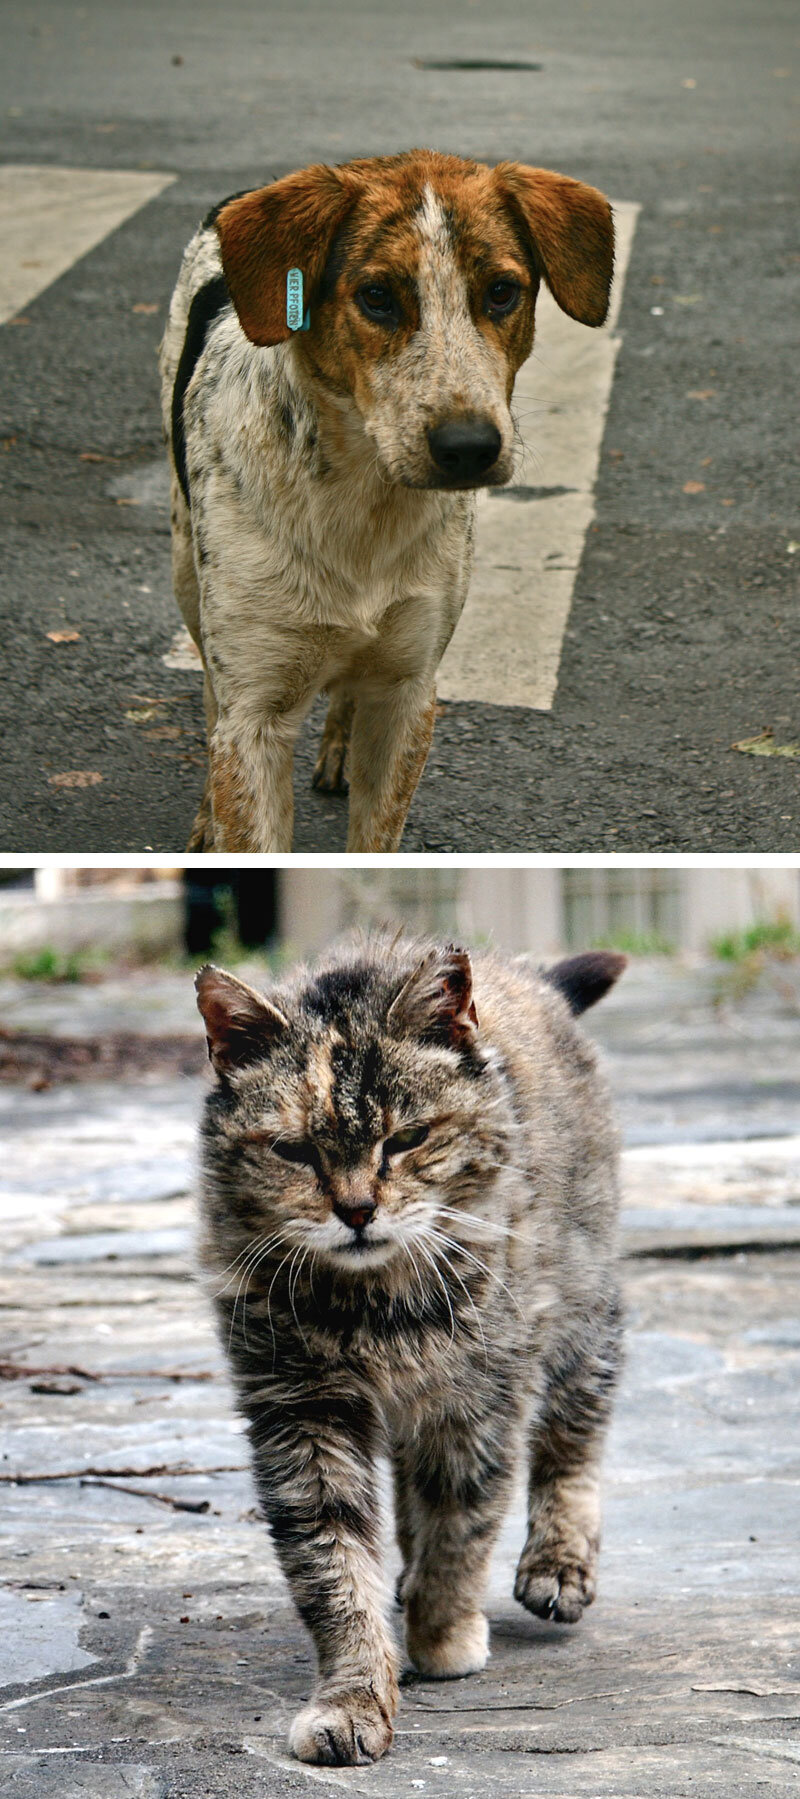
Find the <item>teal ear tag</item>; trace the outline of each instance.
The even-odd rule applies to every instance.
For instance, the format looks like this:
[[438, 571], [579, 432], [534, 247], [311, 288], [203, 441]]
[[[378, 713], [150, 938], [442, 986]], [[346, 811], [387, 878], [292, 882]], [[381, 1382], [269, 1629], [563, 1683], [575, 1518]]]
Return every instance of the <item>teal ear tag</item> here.
[[287, 274], [287, 294], [286, 313], [287, 323], [291, 331], [309, 330], [310, 326], [310, 317], [307, 309], [304, 313], [303, 298], [303, 273], [299, 268], [291, 268]]

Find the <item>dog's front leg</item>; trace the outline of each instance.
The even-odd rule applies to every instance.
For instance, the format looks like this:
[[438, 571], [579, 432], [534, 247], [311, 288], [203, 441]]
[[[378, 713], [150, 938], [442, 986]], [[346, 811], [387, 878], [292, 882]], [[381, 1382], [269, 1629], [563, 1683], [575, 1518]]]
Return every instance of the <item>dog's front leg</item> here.
[[348, 852], [392, 852], [398, 850], [407, 814], [427, 757], [434, 728], [436, 695], [430, 678], [418, 677], [364, 690], [357, 697], [350, 748], [350, 810], [347, 848]]
[[298, 730], [318, 688], [326, 640], [323, 632], [310, 637], [282, 629], [270, 617], [266, 601], [272, 596], [249, 595], [247, 609], [230, 587], [207, 595], [204, 625], [204, 647], [216, 711], [209, 742], [209, 782], [214, 850], [227, 852], [276, 853], [291, 851], [293, 822], [292, 755]]
[[233, 852], [290, 852], [292, 845], [293, 819], [293, 796], [292, 773], [294, 743], [302, 714], [295, 713], [264, 718], [259, 725], [236, 731], [220, 719], [209, 744], [210, 788], [214, 850]]

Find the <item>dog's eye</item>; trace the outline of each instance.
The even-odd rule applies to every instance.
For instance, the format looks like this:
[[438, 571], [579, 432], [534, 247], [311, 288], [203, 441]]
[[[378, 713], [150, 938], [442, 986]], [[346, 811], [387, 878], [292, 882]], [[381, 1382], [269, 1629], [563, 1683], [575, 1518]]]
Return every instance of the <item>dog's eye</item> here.
[[396, 314], [395, 301], [391, 290], [388, 286], [377, 283], [370, 283], [359, 289], [355, 297], [363, 313], [371, 320], [384, 323], [393, 320]]
[[428, 1138], [430, 1126], [425, 1125], [414, 1127], [408, 1127], [400, 1130], [384, 1141], [383, 1149], [386, 1158], [417, 1147]]
[[315, 1144], [309, 1139], [299, 1140], [277, 1139], [270, 1146], [273, 1153], [285, 1161], [311, 1167], [319, 1177], [322, 1170], [321, 1158]]
[[512, 311], [518, 300], [521, 292], [520, 285], [510, 279], [497, 279], [489, 285], [486, 294], [486, 306], [489, 313], [496, 316], [502, 316]]

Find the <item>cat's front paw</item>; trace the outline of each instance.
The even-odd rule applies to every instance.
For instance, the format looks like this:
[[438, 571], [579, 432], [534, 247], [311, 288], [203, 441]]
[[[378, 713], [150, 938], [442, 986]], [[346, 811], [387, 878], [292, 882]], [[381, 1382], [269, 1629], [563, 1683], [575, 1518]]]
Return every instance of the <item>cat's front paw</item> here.
[[408, 1652], [419, 1672], [430, 1678], [444, 1679], [461, 1677], [480, 1671], [486, 1664], [489, 1652], [489, 1623], [483, 1614], [476, 1613], [453, 1623], [444, 1629], [434, 1632], [409, 1620], [407, 1636]]
[[388, 1710], [369, 1688], [327, 1693], [311, 1701], [294, 1719], [289, 1734], [289, 1747], [295, 1757], [304, 1762], [333, 1765], [355, 1765], [373, 1762], [380, 1758], [390, 1746], [393, 1735], [392, 1720]]
[[514, 1598], [534, 1615], [559, 1623], [574, 1623], [579, 1620], [585, 1608], [593, 1602], [595, 1595], [596, 1553], [587, 1542], [585, 1553], [574, 1559], [565, 1560], [559, 1565], [540, 1547], [532, 1555], [526, 1548], [520, 1559], [514, 1587]]

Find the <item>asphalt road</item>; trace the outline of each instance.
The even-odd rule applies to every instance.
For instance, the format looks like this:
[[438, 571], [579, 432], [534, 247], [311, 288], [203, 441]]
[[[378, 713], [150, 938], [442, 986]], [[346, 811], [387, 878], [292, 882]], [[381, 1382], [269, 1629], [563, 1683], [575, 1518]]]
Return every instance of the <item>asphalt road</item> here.
[[[794, 759], [743, 755], [730, 747], [769, 728], [780, 745], [800, 738], [796, 680], [795, 544], [791, 309], [800, 263], [789, 240], [797, 145], [791, 122], [800, 38], [792, 0], [613, 0], [607, 5], [500, 0], [489, 11], [470, 0], [410, 1], [403, 10], [369, 0], [300, 0], [290, 9], [249, 0], [172, 0], [172, 5], [6, 0], [0, 161], [175, 173], [176, 181], [24, 308], [24, 323], [3, 326], [2, 488], [4, 648], [0, 849], [16, 852], [182, 850], [201, 784], [202, 720], [198, 677], [162, 665], [178, 622], [171, 596], [155, 356], [182, 245], [213, 199], [305, 163], [428, 144], [493, 161], [509, 156], [561, 169], [641, 206], [622, 304], [622, 339], [599, 469], [596, 518], [586, 537], [552, 712], [460, 701], [446, 704], [403, 842], [406, 851], [796, 851], [800, 846], [800, 796]], [[308, 792], [314, 720], [299, 753], [297, 850], [336, 850], [344, 845], [344, 806]], [[417, 68], [415, 59], [529, 59], [540, 69], [496, 72]], [[86, 788], [53, 785], [52, 776], [77, 771], [103, 777]], [[47, 631], [79, 631], [78, 638], [54, 644]]]

